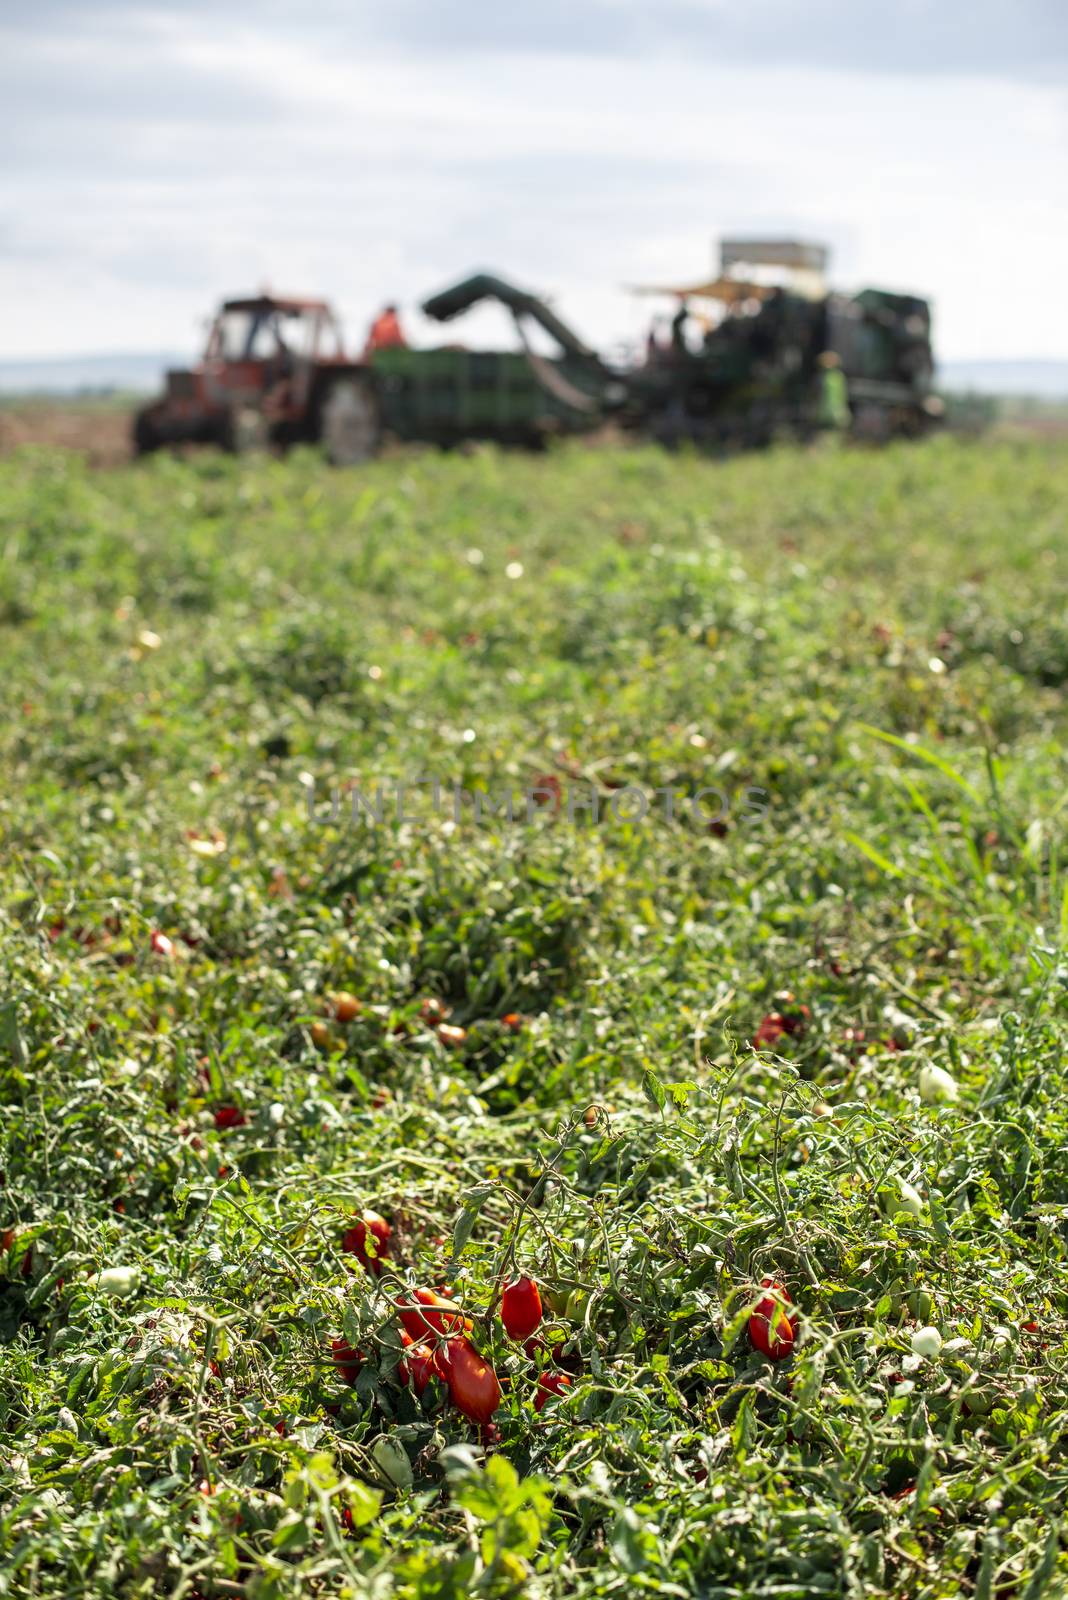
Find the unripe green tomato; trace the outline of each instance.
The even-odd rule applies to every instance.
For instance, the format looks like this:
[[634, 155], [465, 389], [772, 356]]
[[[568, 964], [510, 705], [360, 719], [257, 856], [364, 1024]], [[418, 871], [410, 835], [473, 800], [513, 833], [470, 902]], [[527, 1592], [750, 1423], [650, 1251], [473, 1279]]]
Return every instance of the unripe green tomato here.
[[562, 1318], [566, 1316], [570, 1293], [567, 1289], [548, 1287], [543, 1287], [543, 1297], [547, 1302], [555, 1318]]
[[891, 1281], [884, 1291], [886, 1296], [890, 1301], [890, 1310], [888, 1314], [889, 1318], [899, 1318], [906, 1303], [906, 1288], [904, 1279], [897, 1277]]
[[959, 1098], [959, 1086], [951, 1074], [941, 1067], [933, 1064], [925, 1064], [920, 1071], [918, 1082], [920, 1097], [926, 1104], [953, 1103]]
[[388, 1435], [382, 1435], [371, 1445], [371, 1453], [376, 1465], [389, 1483], [398, 1488], [407, 1489], [411, 1487], [413, 1482], [412, 1468], [406, 1451], [401, 1443]]
[[589, 1292], [583, 1289], [576, 1289], [569, 1295], [566, 1306], [565, 1315], [568, 1320], [577, 1323], [584, 1323], [585, 1315], [589, 1300]]
[[963, 1402], [969, 1414], [979, 1417], [987, 1417], [995, 1406], [998, 1397], [997, 1392], [993, 1387], [982, 1384], [968, 1387], [963, 1397]]
[[904, 1213], [920, 1219], [924, 1213], [924, 1200], [915, 1187], [903, 1179], [899, 1179], [897, 1185], [897, 1195], [891, 1194], [888, 1198], [887, 1203], [891, 1217]]
[[140, 1272], [138, 1267], [111, 1267], [103, 1270], [88, 1280], [91, 1286], [97, 1289], [99, 1293], [114, 1298], [128, 1298], [136, 1293], [140, 1282]]
[[908, 1307], [911, 1317], [918, 1322], [925, 1325], [931, 1322], [934, 1311], [934, 1300], [930, 1290], [919, 1286], [908, 1294]]
[[927, 1361], [934, 1361], [939, 1357], [943, 1343], [942, 1336], [938, 1329], [932, 1326], [918, 1328], [913, 1332], [910, 1340], [912, 1353]]

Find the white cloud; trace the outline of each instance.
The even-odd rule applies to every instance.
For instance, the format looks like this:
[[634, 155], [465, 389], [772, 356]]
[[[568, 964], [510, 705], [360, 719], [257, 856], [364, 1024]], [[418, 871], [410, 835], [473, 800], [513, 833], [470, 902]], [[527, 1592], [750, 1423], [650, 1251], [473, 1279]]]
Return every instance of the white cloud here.
[[[305, 30], [256, 17], [141, 8], [94, 26], [75, 10], [63, 31], [8, 30], [4, 57], [14, 93], [5, 97], [14, 160], [0, 181], [0, 293], [20, 310], [0, 355], [192, 346], [197, 321], [221, 295], [260, 285], [331, 295], [357, 335], [383, 299], [412, 303], [467, 270], [489, 266], [554, 296], [558, 307], [586, 337], [604, 344], [639, 331], [650, 311], [620, 286], [708, 270], [714, 234], [735, 230], [788, 231], [831, 241], [839, 280], [929, 292], [936, 304], [938, 345], [945, 356], [1068, 356], [1068, 328], [1056, 312], [1068, 273], [1068, 237], [1059, 200], [1065, 168], [1065, 99], [1058, 87], [1024, 76], [883, 72], [724, 60], [714, 51], [596, 51], [590, 37], [572, 54], [543, 39], [537, 50], [433, 48], [371, 41], [338, 49], [338, 15], [325, 6]], [[495, 339], [508, 331], [488, 315], [472, 325]]]

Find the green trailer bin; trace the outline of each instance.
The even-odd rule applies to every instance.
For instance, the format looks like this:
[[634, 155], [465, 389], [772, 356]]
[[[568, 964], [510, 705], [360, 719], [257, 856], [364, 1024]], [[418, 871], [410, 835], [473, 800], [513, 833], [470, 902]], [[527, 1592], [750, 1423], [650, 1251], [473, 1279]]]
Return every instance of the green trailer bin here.
[[401, 440], [422, 441], [448, 446], [467, 440], [483, 440], [534, 447], [553, 437], [589, 427], [587, 414], [577, 411], [549, 388], [538, 370], [551, 369], [564, 384], [575, 384], [564, 360], [532, 361], [524, 352], [472, 350], [445, 347], [434, 349], [387, 348], [371, 356], [384, 432]]

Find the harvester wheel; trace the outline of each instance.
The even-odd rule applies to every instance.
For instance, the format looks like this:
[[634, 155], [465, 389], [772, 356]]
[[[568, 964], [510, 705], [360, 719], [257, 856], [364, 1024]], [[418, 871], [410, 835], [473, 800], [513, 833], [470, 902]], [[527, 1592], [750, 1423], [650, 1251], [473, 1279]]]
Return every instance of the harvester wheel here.
[[320, 411], [319, 438], [326, 456], [331, 464], [340, 466], [357, 464], [368, 460], [377, 452], [380, 436], [380, 418], [376, 399], [369, 385], [354, 378], [345, 377], [337, 380], [324, 398]]

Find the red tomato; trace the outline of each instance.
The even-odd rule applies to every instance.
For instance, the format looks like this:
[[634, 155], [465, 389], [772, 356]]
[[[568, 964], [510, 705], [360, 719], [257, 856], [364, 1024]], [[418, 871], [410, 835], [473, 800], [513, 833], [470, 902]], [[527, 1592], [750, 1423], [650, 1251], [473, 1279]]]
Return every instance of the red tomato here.
[[410, 1337], [416, 1340], [425, 1339], [430, 1333], [437, 1336], [470, 1333], [472, 1322], [453, 1301], [439, 1295], [432, 1290], [418, 1288], [396, 1302], [402, 1325]]
[[529, 1276], [523, 1276], [510, 1283], [503, 1292], [500, 1307], [501, 1320], [509, 1337], [516, 1340], [525, 1340], [539, 1327], [543, 1315], [541, 1297], [537, 1286]]
[[513, 1032], [518, 1031], [523, 1027], [523, 1018], [521, 1014], [514, 1012], [509, 1012], [503, 1016], [501, 1020], [503, 1026]]
[[420, 1342], [411, 1344], [406, 1364], [410, 1372], [410, 1380], [418, 1398], [422, 1398], [432, 1378], [441, 1376], [441, 1364], [435, 1351], [428, 1344]]
[[431, 997], [422, 1001], [420, 1008], [420, 1015], [424, 1021], [433, 1026], [445, 1021], [449, 1014], [449, 1008], [439, 998]]
[[539, 1414], [547, 1403], [563, 1395], [572, 1384], [572, 1378], [566, 1374], [555, 1372], [544, 1372], [539, 1377], [535, 1402], [535, 1409]]
[[764, 1017], [753, 1038], [753, 1047], [773, 1046], [785, 1035], [803, 1035], [810, 1016], [809, 1008], [802, 1003], [794, 1011], [772, 1012]]
[[798, 1322], [796, 1315], [791, 1315], [792, 1304], [786, 1291], [780, 1284], [769, 1278], [764, 1278], [760, 1286], [769, 1292], [760, 1297], [749, 1318], [748, 1331], [751, 1344], [759, 1352], [773, 1361], [785, 1359], [792, 1353], [797, 1336]]
[[536, 775], [528, 793], [538, 807], [550, 806], [553, 813], [559, 812], [561, 804], [562, 786], [559, 778], [555, 773]]
[[355, 1384], [364, 1361], [363, 1353], [355, 1349], [342, 1339], [331, 1340], [331, 1355], [340, 1376], [347, 1384]]
[[216, 1109], [214, 1116], [215, 1127], [220, 1130], [224, 1130], [246, 1125], [247, 1120], [242, 1110], [234, 1105], [226, 1105]]
[[310, 1030], [312, 1041], [316, 1048], [322, 1051], [328, 1051], [334, 1047], [336, 1040], [328, 1024], [320, 1020], [312, 1023]]
[[150, 947], [153, 953], [165, 957], [172, 957], [174, 953], [174, 945], [170, 938], [158, 930], [152, 930], [150, 937]]
[[362, 1266], [374, 1276], [378, 1276], [390, 1254], [391, 1226], [383, 1217], [373, 1211], [365, 1210], [355, 1224], [344, 1233], [342, 1239], [342, 1250], [354, 1254]]
[[754, 1048], [776, 1043], [785, 1031], [785, 1023], [780, 1013], [772, 1012], [764, 1017], [755, 1034], [752, 1043]]
[[790, 1035], [803, 1035], [811, 1015], [809, 1007], [804, 1004], [799, 1004], [795, 1010], [782, 1012], [782, 1019], [785, 1032]]
[[452, 1403], [469, 1421], [483, 1425], [489, 1422], [501, 1403], [501, 1392], [496, 1375], [491, 1365], [482, 1358], [466, 1337], [454, 1337], [438, 1350], [438, 1364], [447, 1384]]
[[358, 997], [348, 991], [337, 991], [330, 993], [327, 997], [328, 1006], [332, 1014], [337, 1021], [344, 1023], [352, 1022], [362, 1011], [362, 1004]]
[[[4, 1230], [0, 1236], [0, 1251], [10, 1251], [18, 1240], [18, 1231], [14, 1228]], [[33, 1258], [33, 1249], [32, 1244], [22, 1257], [20, 1271], [23, 1278], [29, 1278], [32, 1272]], [[57, 1284], [57, 1290], [61, 1285], [61, 1280]]]
[[436, 1351], [430, 1344], [413, 1340], [403, 1329], [400, 1335], [405, 1354], [398, 1363], [397, 1374], [402, 1384], [414, 1386], [417, 1395], [421, 1398], [432, 1377], [440, 1377]]
[[463, 1027], [455, 1026], [442, 1022], [437, 1029], [437, 1034], [442, 1043], [451, 1048], [458, 1048], [467, 1040], [467, 1031]]

